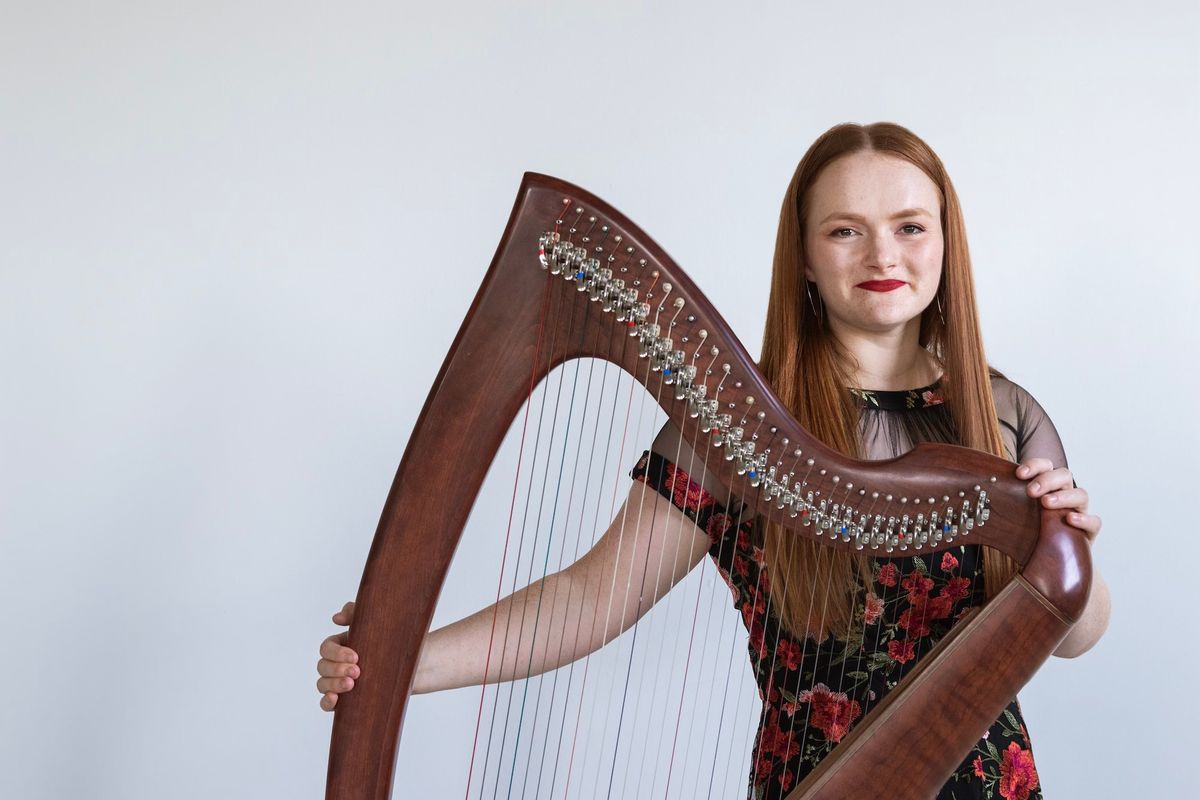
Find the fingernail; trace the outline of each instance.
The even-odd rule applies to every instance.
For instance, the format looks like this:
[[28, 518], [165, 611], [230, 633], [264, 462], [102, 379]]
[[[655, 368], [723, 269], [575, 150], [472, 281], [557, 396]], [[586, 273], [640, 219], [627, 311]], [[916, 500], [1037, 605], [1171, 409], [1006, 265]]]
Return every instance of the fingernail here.
[[1040, 484], [1039, 482], [1035, 482], [1031, 484], [1031, 489], [1036, 492], [1040, 489]]

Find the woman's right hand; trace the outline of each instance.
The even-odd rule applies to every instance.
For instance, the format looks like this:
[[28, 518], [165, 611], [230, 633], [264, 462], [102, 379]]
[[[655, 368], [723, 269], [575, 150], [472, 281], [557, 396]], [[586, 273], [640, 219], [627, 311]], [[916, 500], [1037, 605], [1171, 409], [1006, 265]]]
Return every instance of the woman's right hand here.
[[[321, 677], [316, 682], [318, 691], [324, 693], [319, 704], [324, 711], [333, 711], [338, 699], [338, 693], [351, 690], [360, 674], [357, 652], [343, 645], [348, 635], [347, 630], [327, 637], [320, 646], [320, 659], [317, 665], [317, 670]], [[335, 613], [332, 618], [334, 622], [340, 625], [350, 625], [353, 619], [355, 602], [349, 600], [340, 612]]]

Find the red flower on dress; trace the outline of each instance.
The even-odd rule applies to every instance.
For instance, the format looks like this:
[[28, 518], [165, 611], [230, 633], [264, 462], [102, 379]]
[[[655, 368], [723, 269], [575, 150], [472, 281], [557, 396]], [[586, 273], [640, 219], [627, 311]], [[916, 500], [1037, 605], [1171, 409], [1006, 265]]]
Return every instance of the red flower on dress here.
[[781, 786], [781, 789], [786, 792], [792, 787], [794, 780], [794, 775], [792, 771], [785, 768], [783, 772], [779, 775], [777, 779]]
[[940, 567], [944, 571], [950, 571], [958, 567], [959, 563], [958, 559], [953, 554], [948, 551], [946, 551], [943, 556]]
[[856, 701], [850, 700], [844, 692], [832, 692], [824, 683], [817, 683], [812, 690], [801, 691], [797, 696], [797, 701], [810, 703], [810, 722], [822, 732], [827, 740], [839, 743], [849, 730], [852, 724], [863, 713], [860, 704]]
[[672, 491], [674, 503], [694, 513], [700, 509], [715, 504], [713, 496], [692, 480], [687, 472], [669, 463], [666, 469], [667, 483]]
[[915, 602], [918, 598], [927, 596], [929, 591], [934, 585], [934, 581], [919, 572], [915, 571], [906, 576], [901, 583], [902, 587], [908, 591], [909, 598], [911, 602]]
[[986, 776], [983, 768], [981, 756], [977, 755], [973, 761], [974, 775], [976, 777], [985, 778]]
[[947, 618], [953, 606], [953, 602], [950, 598], [942, 596], [931, 598], [924, 596], [919, 596], [914, 599], [911, 607], [903, 612], [898, 621], [899, 626], [909, 632], [910, 636], [919, 637], [927, 635], [931, 632], [931, 621]]
[[753, 652], [756, 653], [759, 660], [765, 658], [766, 652], [765, 634], [763, 626], [756, 621], [750, 625], [749, 636], [749, 641]]
[[749, 563], [746, 559], [739, 555], [734, 557], [732, 564], [734, 572], [744, 578], [748, 576], [750, 570]]
[[865, 601], [864, 614], [864, 624], [871, 625], [877, 621], [883, 610], [884, 605], [882, 600], [873, 593], [868, 593]]
[[944, 399], [938, 392], [931, 390], [927, 390], [922, 393], [921, 397], [924, 402], [925, 406], [937, 405], [944, 403]]
[[901, 640], [893, 640], [888, 643], [888, 655], [894, 661], [902, 664], [912, 660], [915, 656], [915, 643], [907, 639]]
[[803, 652], [803, 648], [796, 643], [786, 639], [781, 639], [776, 649], [776, 661], [790, 671], [794, 671], [798, 669], [800, 665]]
[[1039, 778], [1033, 760], [1031, 751], [1022, 749], [1017, 742], [1011, 742], [1003, 753], [1000, 770], [999, 793], [1007, 800], [1027, 800], [1032, 790], [1039, 786]]
[[709, 537], [714, 543], [720, 540], [732, 525], [733, 521], [729, 516], [723, 513], [715, 513], [709, 517], [706, 527], [706, 531]]
[[737, 549], [743, 551], [750, 551], [751, 547], [749, 533], [744, 527], [738, 530], [737, 539]]
[[742, 603], [740, 607], [745, 624], [749, 627], [754, 619], [765, 612], [767, 604], [764, 596], [758, 595], [753, 600]]
[[882, 585], [888, 587], [894, 587], [896, 584], [897, 569], [894, 563], [887, 563], [881, 567], [877, 580]]
[[764, 566], [759, 572], [757, 578], [757, 590], [760, 596], [769, 596], [770, 592], [770, 583], [767, 572], [767, 568]]
[[759, 745], [760, 753], [771, 754], [784, 761], [788, 761], [798, 755], [801, 748], [789, 726], [789, 730], [785, 732], [778, 723], [778, 714], [772, 711], [763, 727]]
[[771, 760], [769, 755], [760, 751], [760, 752], [755, 764], [755, 778], [756, 782], [761, 782], [766, 780], [771, 771]]
[[943, 597], [947, 598], [952, 602], [956, 601], [967, 596], [969, 592], [970, 580], [964, 577], [956, 577], [950, 579], [938, 593]]

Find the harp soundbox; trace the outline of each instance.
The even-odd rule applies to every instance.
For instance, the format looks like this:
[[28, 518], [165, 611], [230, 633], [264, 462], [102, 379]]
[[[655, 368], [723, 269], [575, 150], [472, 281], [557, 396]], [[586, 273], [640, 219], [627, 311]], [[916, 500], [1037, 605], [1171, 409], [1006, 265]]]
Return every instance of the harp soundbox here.
[[[1057, 647], [1084, 609], [1091, 583], [1090, 551], [1082, 534], [1065, 524], [1065, 511], [1041, 509], [1003, 459], [965, 448], [925, 442], [898, 459], [876, 462], [847, 459], [806, 432], [783, 406], [713, 305], [654, 241], [622, 214], [586, 190], [549, 176], [526, 172], [493, 261], [429, 393], [389, 492], [363, 573], [347, 644], [359, 653], [363, 677], [339, 701], [334, 717], [326, 789], [328, 800], [384, 800], [391, 796], [398, 745], [422, 641], [468, 514], [498, 447], [533, 388], [554, 367], [579, 358], [604, 359], [642, 382], [696, 453], [711, 453], [704, 466], [758, 515], [831, 548], [861, 550], [882, 558], [931, 553], [972, 542], [1002, 551], [1021, 565], [1018, 574], [988, 603], [961, 620], [787, 797], [791, 798], [932, 797], [1010, 700]], [[697, 342], [721, 355], [715, 371], [694, 359]], [[735, 378], [742, 389], [715, 397], [718, 380]], [[412, 509], [421, 509], [421, 525], [408, 524]], [[464, 454], [471, 457], [429, 457], [433, 454]]]

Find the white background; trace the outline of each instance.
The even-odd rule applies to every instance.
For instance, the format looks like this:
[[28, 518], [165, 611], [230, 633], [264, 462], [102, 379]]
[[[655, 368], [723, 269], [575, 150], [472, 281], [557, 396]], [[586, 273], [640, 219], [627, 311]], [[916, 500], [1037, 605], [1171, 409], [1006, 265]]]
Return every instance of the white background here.
[[333, 612], [354, 595], [383, 501], [417, 413], [501, 234], [523, 170], [551, 173], [597, 192], [653, 235], [716, 303], [752, 353], [758, 353], [779, 204], [796, 162], [816, 136], [838, 122], [898, 121], [926, 139], [945, 161], [964, 205], [989, 360], [1033, 393], [1056, 422], [1075, 475], [1105, 523], [1094, 553], [1114, 595], [1111, 628], [1094, 650], [1077, 660], [1051, 659], [1021, 696], [1047, 798], [1189, 795], [1195, 736], [1194, 459], [1199, 447], [1196, 321], [1200, 14], [1188, 1], [699, 5], [695, 3], [4, 3], [0, 27], [0, 600], [8, 618], [0, 675], [0, 795], [28, 798], [322, 797], [331, 717], [318, 709], [314, 664]]

